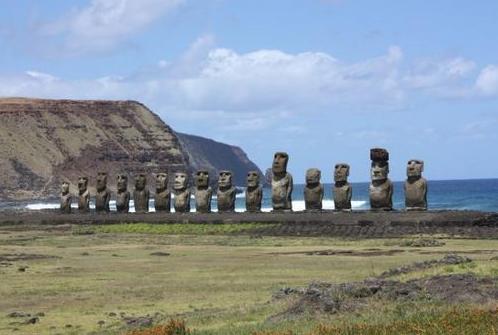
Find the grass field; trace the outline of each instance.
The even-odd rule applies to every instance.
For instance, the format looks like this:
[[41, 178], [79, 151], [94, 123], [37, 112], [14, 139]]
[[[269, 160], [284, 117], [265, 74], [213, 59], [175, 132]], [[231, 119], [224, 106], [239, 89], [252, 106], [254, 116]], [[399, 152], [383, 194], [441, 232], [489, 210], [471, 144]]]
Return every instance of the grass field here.
[[[387, 305], [381, 302], [375, 308], [347, 313], [272, 321], [268, 318], [286, 309], [287, 301], [272, 301], [272, 294], [284, 287], [302, 287], [313, 281], [339, 282], [356, 281], [377, 275], [390, 268], [418, 261], [439, 258], [446, 252], [464, 253], [476, 261], [467, 264], [437, 267], [396, 277], [402, 280], [441, 273], [473, 272], [479, 275], [498, 275], [498, 240], [440, 239], [445, 245], [433, 247], [410, 247], [407, 239], [343, 240], [331, 238], [296, 238], [252, 236], [244, 233], [256, 224], [218, 225], [174, 225], [120, 224], [120, 225], [75, 227], [71, 226], [40, 230], [35, 227], [0, 227], [0, 334], [123, 334], [142, 322], [162, 323], [171, 318], [185, 320], [194, 334], [252, 334], [257, 332], [293, 330], [297, 334], [315, 331], [320, 324], [330, 328], [353, 324], [364, 325], [387, 324], [401, 320], [456, 313], [450, 307], [434, 304]], [[341, 251], [329, 256], [306, 253], [321, 250]], [[24, 323], [38, 313], [42, 313], [33, 325]], [[9, 317], [11, 312], [25, 313], [31, 316]], [[478, 306], [491, 310], [497, 306]]]

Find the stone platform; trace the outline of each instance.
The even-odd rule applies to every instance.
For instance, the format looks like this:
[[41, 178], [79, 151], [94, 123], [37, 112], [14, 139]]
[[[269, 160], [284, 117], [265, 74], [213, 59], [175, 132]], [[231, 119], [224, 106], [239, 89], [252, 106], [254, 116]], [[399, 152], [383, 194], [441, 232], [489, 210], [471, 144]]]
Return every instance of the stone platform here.
[[356, 238], [398, 237], [407, 235], [430, 234], [441, 234], [459, 237], [480, 238], [498, 238], [498, 213], [492, 213], [473, 211], [442, 211], [410, 212], [400, 211], [384, 212], [354, 211], [349, 213], [328, 211], [316, 212], [250, 213], [212, 213], [208, 214], [192, 213], [181, 214], [177, 213], [117, 214], [119, 213], [99, 214], [92, 213], [84, 214], [77, 213], [67, 214], [62, 214], [55, 210], [45, 210], [34, 212], [4, 211], [0, 213], [0, 225], [60, 225], [136, 223], [165, 224], [181, 223], [186, 224], [195, 223], [199, 224], [256, 223], [260, 224], [248, 233], [255, 235], [300, 236], [335, 236]]

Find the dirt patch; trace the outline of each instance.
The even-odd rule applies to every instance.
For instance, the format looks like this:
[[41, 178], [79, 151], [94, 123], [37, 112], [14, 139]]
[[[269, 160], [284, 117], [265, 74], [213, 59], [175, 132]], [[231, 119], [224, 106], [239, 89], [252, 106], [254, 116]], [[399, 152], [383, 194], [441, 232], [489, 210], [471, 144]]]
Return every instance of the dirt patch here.
[[[438, 301], [451, 304], [468, 303], [483, 304], [498, 300], [498, 277], [478, 277], [473, 274], [453, 274], [433, 276], [428, 278], [415, 279], [404, 282], [393, 280], [389, 280], [381, 276], [367, 279], [363, 281], [337, 284], [317, 282], [311, 283], [307, 288], [301, 289], [285, 288], [278, 291], [272, 298], [277, 299], [289, 297], [294, 298], [291, 307], [284, 312], [271, 318], [273, 320], [289, 319], [305, 313], [335, 313], [351, 311], [367, 306], [372, 299], [383, 299], [391, 301], [413, 301], [417, 300]], [[471, 261], [452, 254], [440, 260], [430, 261], [426, 264], [460, 264], [458, 263]], [[418, 268], [418, 264], [400, 268], [403, 268]], [[392, 271], [386, 271], [384, 276], [390, 275]]]
[[375, 249], [353, 250], [337, 250], [330, 249], [326, 250], [306, 251], [288, 252], [276, 253], [272, 253], [272, 255], [307, 255], [332, 256], [336, 255], [343, 256], [363, 256], [367, 257], [380, 256], [390, 256], [404, 252], [406, 250], [396, 249], [387, 250], [379, 249]]
[[35, 254], [29, 254], [21, 253], [19, 254], [0, 254], [0, 263], [6, 263], [18, 261], [40, 260], [41, 259], [58, 259], [62, 257], [58, 256], [49, 255]]
[[413, 240], [407, 240], [400, 243], [399, 246], [404, 247], [436, 247], [443, 246], [446, 244], [445, 243], [439, 240], [435, 239], [415, 239]]
[[170, 256], [170, 253], [166, 252], [154, 252], [149, 254], [152, 256]]

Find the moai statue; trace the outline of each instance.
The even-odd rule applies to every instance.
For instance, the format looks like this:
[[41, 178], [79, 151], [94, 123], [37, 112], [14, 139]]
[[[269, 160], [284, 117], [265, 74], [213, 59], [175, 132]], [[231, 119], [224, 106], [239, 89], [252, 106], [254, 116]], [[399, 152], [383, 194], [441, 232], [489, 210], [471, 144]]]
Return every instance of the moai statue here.
[[321, 171], [315, 168], [307, 169], [306, 176], [306, 184], [304, 189], [305, 209], [308, 210], [322, 210], [322, 203], [324, 192], [323, 186], [320, 182], [321, 176]]
[[352, 193], [352, 188], [348, 181], [350, 166], [345, 163], [339, 163], [335, 165], [334, 174], [334, 182], [335, 182], [333, 190], [334, 198], [334, 204], [335, 210], [340, 211], [350, 211], [352, 207], [351, 205]]
[[407, 210], [427, 210], [427, 183], [426, 179], [422, 177], [422, 173], [424, 168], [424, 162], [421, 160], [413, 159], [408, 161], [407, 168], [407, 179], [404, 186], [405, 194], [405, 205]]
[[291, 174], [287, 172], [288, 154], [284, 152], [277, 152], [274, 156], [272, 167], [272, 178], [271, 182], [272, 194], [272, 203], [274, 211], [285, 210], [289, 211], [292, 210], [292, 201], [291, 197], [293, 188], [293, 179]]
[[369, 189], [370, 201], [371, 209], [376, 210], [392, 210], [393, 204], [392, 206], [393, 184], [388, 178], [389, 168], [389, 154], [386, 149], [375, 148], [370, 150], [371, 162], [371, 183]]
[[233, 176], [231, 171], [224, 170], [219, 172], [217, 198], [218, 212], [234, 212], [235, 210], [236, 193], [236, 189], [233, 185], [232, 180]]
[[95, 205], [96, 209], [96, 212], [100, 213], [101, 212], [110, 212], [109, 201], [110, 203], [111, 194], [107, 187], [107, 173], [99, 172], [97, 176], [97, 183], [96, 187], [97, 189]]
[[90, 202], [90, 194], [88, 188], [88, 177], [79, 177], [78, 182], [78, 210], [81, 212], [88, 212], [90, 208], [89, 204]]
[[247, 175], [247, 185], [245, 194], [246, 208], [247, 212], [257, 212], [261, 211], [262, 196], [263, 196], [262, 188], [260, 185], [260, 177], [258, 171], [249, 171]]
[[195, 191], [196, 211], [199, 213], [210, 213], [211, 211], [212, 188], [209, 185], [209, 172], [205, 170], [201, 170], [196, 172], [195, 179]]
[[60, 209], [62, 213], [67, 213], [67, 214], [71, 213], [72, 196], [69, 191], [69, 183], [67, 182], [63, 182], [61, 188]]
[[155, 204], [155, 208], [156, 212], [171, 212], [171, 207], [170, 205], [171, 201], [171, 194], [168, 188], [168, 173], [158, 173], [156, 176], [156, 183]]
[[136, 213], [147, 213], [149, 210], [149, 202], [150, 196], [149, 191], [147, 188], [147, 178], [145, 174], [141, 173], [135, 177], [135, 188], [133, 192], [134, 205]]
[[124, 174], [120, 174], [118, 175], [117, 176], [117, 189], [116, 204], [116, 208], [117, 212], [122, 213], [128, 213], [129, 211], [130, 193], [128, 190], [128, 176]]
[[188, 184], [188, 177], [187, 173], [181, 172], [176, 172], [174, 178], [174, 207], [176, 212], [182, 213], [186, 213], [190, 212], [190, 197], [191, 193]]

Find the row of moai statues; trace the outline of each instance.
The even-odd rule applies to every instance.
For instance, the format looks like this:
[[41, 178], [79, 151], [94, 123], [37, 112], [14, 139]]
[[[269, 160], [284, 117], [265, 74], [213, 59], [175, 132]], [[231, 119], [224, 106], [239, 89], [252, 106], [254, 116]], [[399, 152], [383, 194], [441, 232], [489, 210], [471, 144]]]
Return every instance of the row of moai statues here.
[[[371, 183], [369, 188], [370, 204], [372, 210], [392, 210], [393, 185], [389, 178], [389, 155], [386, 149], [375, 148], [370, 151], [371, 165]], [[273, 211], [292, 211], [293, 177], [287, 170], [289, 155], [284, 152], [277, 152], [273, 157], [271, 187]], [[427, 182], [422, 176], [424, 165], [423, 161], [413, 159], [408, 162], [405, 186], [405, 202], [407, 210], [427, 210]], [[351, 211], [352, 187], [348, 180], [350, 166], [344, 162], [334, 166], [334, 185], [333, 189], [335, 209], [341, 211]], [[321, 211], [325, 188], [321, 183], [321, 173], [319, 169], [313, 168], [306, 171], [306, 184], [304, 189], [305, 209], [309, 211]], [[235, 212], [236, 189], [232, 182], [233, 176], [232, 171], [219, 171], [217, 196], [218, 212]], [[202, 213], [211, 213], [211, 201], [213, 192], [208, 171], [202, 170], [196, 172], [194, 179], [194, 195], [196, 211]], [[187, 172], [177, 172], [174, 176], [173, 195], [173, 206], [176, 212], [190, 212], [191, 191]], [[251, 171], [247, 174], [246, 195], [246, 211], [257, 212], [261, 211], [262, 193], [259, 172]], [[171, 204], [171, 193], [168, 187], [168, 174], [159, 172], [156, 176], [155, 208], [156, 212], [170, 212]], [[136, 212], [141, 213], [148, 212], [150, 195], [147, 185], [147, 178], [145, 174], [138, 174], [135, 178], [135, 187], [133, 191], [133, 198]], [[107, 173], [99, 173], [97, 177], [97, 192], [95, 198], [95, 207], [97, 212], [110, 212], [109, 203], [112, 195], [107, 186]], [[122, 213], [128, 213], [131, 195], [128, 189], [128, 176], [120, 173], [117, 177], [116, 211]], [[88, 177], [81, 177], [78, 181], [78, 207], [81, 212], [89, 211]], [[61, 207], [62, 212], [71, 212], [72, 197], [69, 192], [69, 184], [65, 181], [62, 186]]]
[[[370, 206], [372, 210], [381, 210], [388, 211], [393, 209], [393, 183], [388, 179], [389, 169], [389, 154], [387, 150], [380, 148], [375, 148], [370, 150], [371, 166], [371, 181], [369, 189]], [[277, 152], [274, 157], [272, 168], [272, 178], [271, 183], [273, 210], [292, 211], [292, 175], [287, 172], [288, 155], [283, 152]], [[405, 196], [405, 205], [407, 210], [427, 210], [427, 181], [422, 176], [424, 162], [417, 159], [410, 159], [407, 165], [407, 179], [404, 186]], [[333, 189], [334, 209], [340, 211], [351, 211], [352, 187], [348, 180], [350, 166], [345, 163], [337, 163], [334, 168], [334, 185]], [[304, 190], [305, 209], [309, 211], [321, 211], [324, 194], [324, 188], [321, 182], [321, 170], [312, 167], [306, 171], [306, 184]]]
[[[156, 173], [156, 190], [154, 198], [154, 208], [156, 212], [171, 212], [171, 201], [175, 210], [181, 213], [190, 212], [191, 190], [189, 186], [189, 178], [187, 173], [177, 172], [174, 176], [173, 192], [174, 196], [172, 201], [171, 192], [168, 186], [168, 173]], [[149, 211], [150, 192], [147, 188], [147, 178], [145, 174], [138, 174], [135, 178], [135, 185], [132, 195], [128, 190], [128, 176], [120, 173], [117, 178], [116, 211], [120, 213], [129, 213], [130, 201], [133, 197], [135, 211], [139, 213], [145, 213]], [[233, 175], [231, 171], [219, 171], [217, 195], [218, 212], [235, 212], [236, 188], [233, 183]], [[213, 192], [208, 171], [202, 170], [196, 172], [194, 180], [195, 184], [194, 194], [196, 211], [200, 213], [210, 213]], [[247, 211], [261, 211], [262, 189], [260, 185], [260, 177], [258, 171], [249, 171], [247, 175], [246, 206]], [[96, 181], [95, 208], [97, 212], [110, 212], [111, 193], [107, 186], [107, 173], [98, 173]], [[78, 211], [87, 213], [90, 209], [90, 194], [88, 190], [88, 177], [80, 177], [78, 181]], [[71, 212], [72, 196], [69, 191], [69, 182], [62, 183], [60, 211], [67, 213]]]

